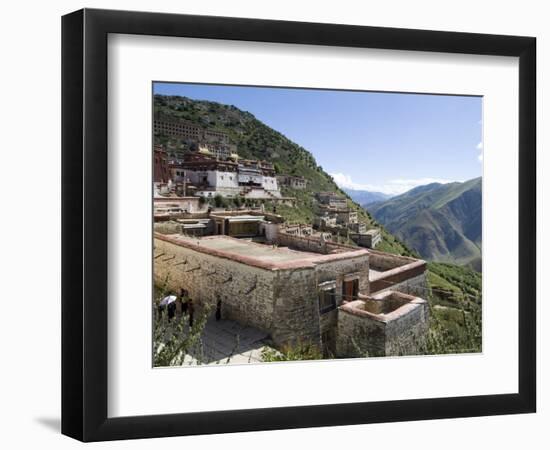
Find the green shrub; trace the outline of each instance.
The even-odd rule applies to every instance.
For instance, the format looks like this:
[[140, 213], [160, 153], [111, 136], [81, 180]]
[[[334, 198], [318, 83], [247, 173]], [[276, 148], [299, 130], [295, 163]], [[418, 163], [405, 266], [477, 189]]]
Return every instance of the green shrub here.
[[287, 345], [281, 348], [279, 351], [269, 347], [265, 347], [262, 351], [262, 362], [268, 362], [292, 361], [307, 360], [314, 360], [323, 359], [323, 356], [317, 347], [308, 342], [301, 342], [301, 341], [293, 345]]
[[219, 194], [216, 194], [214, 198], [214, 206], [218, 208], [227, 206], [227, 203], [226, 199]]

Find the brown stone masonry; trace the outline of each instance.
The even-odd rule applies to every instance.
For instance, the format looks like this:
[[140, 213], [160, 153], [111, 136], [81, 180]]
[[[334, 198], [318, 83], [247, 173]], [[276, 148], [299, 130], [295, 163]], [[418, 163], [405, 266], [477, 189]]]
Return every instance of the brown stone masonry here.
[[370, 267], [372, 270], [370, 277], [370, 293], [378, 292], [409, 281], [414, 284], [424, 284], [425, 273], [427, 269], [427, 264], [425, 261], [409, 257], [391, 254], [370, 249], [369, 251], [370, 259]]
[[394, 285], [424, 274], [427, 268], [427, 262], [420, 260], [418, 261], [386, 271], [377, 277], [371, 278], [370, 287], [370, 292], [373, 293], [386, 289]]
[[338, 356], [351, 357], [411, 355], [421, 353], [425, 343], [426, 335], [429, 325], [429, 312], [426, 300], [394, 291], [387, 291], [371, 297], [361, 296], [359, 300], [347, 303], [339, 307], [338, 331], [336, 349]]

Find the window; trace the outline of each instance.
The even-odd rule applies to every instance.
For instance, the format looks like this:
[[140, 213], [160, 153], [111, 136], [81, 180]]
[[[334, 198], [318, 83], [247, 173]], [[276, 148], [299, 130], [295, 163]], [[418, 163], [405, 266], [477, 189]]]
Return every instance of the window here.
[[328, 283], [324, 283], [320, 285], [319, 294], [319, 310], [321, 314], [328, 312], [336, 308], [336, 289], [335, 282]]

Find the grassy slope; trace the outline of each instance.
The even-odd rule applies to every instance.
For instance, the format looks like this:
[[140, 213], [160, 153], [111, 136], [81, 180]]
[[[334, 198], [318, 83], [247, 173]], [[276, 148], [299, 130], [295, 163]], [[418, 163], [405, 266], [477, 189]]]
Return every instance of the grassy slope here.
[[428, 295], [431, 313], [428, 353], [434, 354], [449, 353], [480, 352], [482, 341], [482, 311], [481, 307], [482, 299], [482, 278], [480, 273], [469, 268], [450, 264], [432, 262], [428, 264], [428, 283], [432, 292]]

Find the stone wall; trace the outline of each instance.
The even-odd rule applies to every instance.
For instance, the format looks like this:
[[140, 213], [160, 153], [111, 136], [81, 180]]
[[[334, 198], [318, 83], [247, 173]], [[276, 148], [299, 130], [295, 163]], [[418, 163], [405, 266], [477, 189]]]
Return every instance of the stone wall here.
[[[393, 291], [377, 295], [371, 299], [359, 300], [340, 306], [338, 314], [338, 333], [336, 339], [336, 349], [338, 357], [392, 356], [411, 355], [423, 353], [429, 326], [429, 313], [427, 300]], [[387, 302], [387, 305], [375, 305], [373, 304]]]
[[374, 248], [381, 242], [381, 238], [380, 233], [358, 232], [349, 233], [349, 236], [357, 245], [368, 248]]
[[394, 255], [369, 249], [370, 259], [370, 267], [380, 273], [371, 275], [370, 280], [370, 288], [369, 293], [373, 293], [386, 291], [390, 289], [424, 297], [427, 293], [427, 283], [426, 279], [427, 263], [423, 260], [402, 256]]
[[369, 269], [369, 262], [368, 255], [332, 261], [316, 265], [317, 285], [324, 282], [336, 280], [336, 293], [337, 305], [341, 304], [343, 283], [346, 277], [349, 279], [354, 277], [359, 279], [359, 292], [369, 292], [369, 281], [368, 277]]
[[427, 334], [429, 326], [429, 311], [427, 302], [419, 303], [413, 307], [410, 305], [404, 306], [408, 311], [399, 317], [387, 323], [386, 328], [386, 335], [385, 352], [387, 356], [413, 355], [422, 353], [425, 347]]
[[198, 252], [191, 249], [155, 238], [154, 243], [154, 274], [155, 284], [162, 286], [165, 282], [168, 289], [179, 295], [181, 289], [186, 289], [197, 306], [207, 304], [214, 309], [218, 300], [222, 300], [222, 317], [238, 321], [243, 324], [252, 326], [269, 333], [273, 328], [273, 324], [275, 320], [274, 307], [274, 287], [276, 275], [274, 271], [258, 268], [230, 260]]
[[338, 315], [339, 311], [337, 307], [336, 309], [320, 315], [320, 330], [322, 346], [322, 351], [325, 357], [334, 358], [337, 354], [336, 345], [336, 341], [338, 322]]
[[199, 252], [155, 237], [154, 244], [154, 270], [155, 284], [160, 285], [166, 284], [168, 289], [178, 294], [182, 288], [187, 290], [197, 307], [208, 305], [214, 310], [218, 300], [222, 302], [222, 317], [255, 327], [270, 334], [276, 346], [308, 341], [320, 346], [319, 310], [317, 296], [317, 278], [314, 267], [275, 270], [256, 267], [228, 259]]
[[329, 253], [351, 251], [356, 250], [358, 248], [321, 239], [314, 237], [308, 237], [289, 234], [281, 230], [279, 230], [277, 237], [277, 243], [278, 245], [292, 248], [303, 251], [326, 254]]
[[158, 232], [164, 234], [176, 234], [180, 233], [181, 229], [181, 224], [175, 221], [166, 221], [164, 222], [156, 222], [153, 227], [155, 232]]
[[339, 311], [336, 342], [336, 352], [339, 357], [358, 357], [385, 356], [385, 323], [381, 321], [368, 319], [348, 312], [345, 308], [341, 307]]
[[273, 295], [275, 299], [274, 306], [274, 320], [272, 325], [271, 336], [276, 345], [303, 343], [310, 343], [320, 348], [320, 320], [315, 272], [313, 268], [296, 270], [275, 270], [276, 275]]
[[[167, 240], [158, 235], [154, 240], [154, 269], [155, 283], [160, 286], [165, 285], [171, 291], [179, 295], [181, 289], [186, 289], [197, 307], [208, 305], [214, 310], [218, 301], [222, 304], [222, 317], [255, 327], [270, 334], [276, 346], [301, 342], [309, 342], [322, 348], [321, 335], [335, 336], [338, 316], [336, 309], [323, 314], [319, 312], [319, 285], [326, 282], [335, 281], [335, 306], [342, 304], [342, 288], [344, 280], [359, 279], [359, 291], [368, 291], [368, 254], [364, 252], [347, 257], [343, 255], [320, 255], [321, 261], [302, 267], [265, 268], [247, 264], [227, 258], [202, 252]], [[326, 343], [334, 349], [334, 342]]]
[[[418, 353], [424, 344], [428, 325], [428, 310], [426, 300], [405, 294], [410, 293], [424, 296], [426, 281], [424, 270], [415, 277], [402, 280], [393, 277], [394, 283], [384, 288], [371, 298], [364, 296], [374, 289], [369, 282], [369, 260], [372, 254], [364, 250], [351, 249], [349, 254], [341, 253], [320, 255], [314, 263], [298, 266], [290, 264], [272, 265], [253, 261], [249, 263], [200, 250], [200, 244], [180, 245], [161, 235], [156, 235], [154, 241], [154, 282], [178, 295], [183, 288], [187, 290], [198, 312], [207, 304], [213, 311], [220, 300], [222, 317], [257, 328], [269, 334], [277, 347], [299, 343], [312, 343], [324, 351], [328, 356], [349, 357], [382, 356]], [[334, 281], [335, 309], [321, 313], [319, 309], [319, 285]], [[343, 304], [342, 298], [343, 282], [359, 279], [359, 299]], [[413, 270], [421, 270], [423, 261], [412, 260]], [[301, 237], [291, 236], [292, 241], [311, 241]], [[411, 270], [398, 271], [410, 275]]]
[[[315, 267], [316, 277], [316, 286], [326, 282], [335, 281], [335, 309], [324, 313], [320, 313], [320, 329], [322, 349], [327, 356], [331, 356], [339, 355], [336, 343], [336, 337], [338, 333], [339, 315], [339, 311], [338, 307], [342, 304], [343, 282], [356, 278], [359, 280], [359, 292], [363, 291], [368, 292], [368, 256], [364, 255], [359, 257], [347, 259], [320, 264]], [[318, 292], [316, 292], [316, 303], [318, 308]]]
[[394, 282], [389, 279], [380, 279], [371, 282], [370, 293], [375, 293], [384, 292], [390, 290], [397, 291], [412, 295], [423, 297], [427, 297], [429, 293], [429, 288], [425, 271], [422, 271], [419, 275], [413, 276], [402, 281], [398, 282]]
[[371, 258], [370, 260], [371, 266], [377, 270], [389, 270], [398, 267], [400, 267], [419, 260], [412, 258], [378, 251], [372, 250], [370, 252]]

